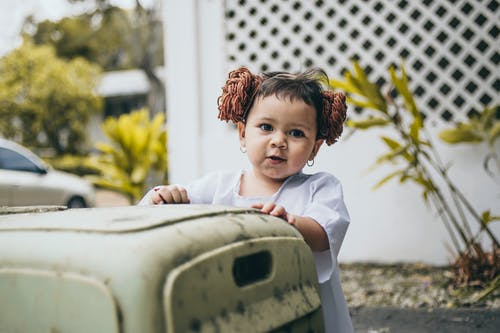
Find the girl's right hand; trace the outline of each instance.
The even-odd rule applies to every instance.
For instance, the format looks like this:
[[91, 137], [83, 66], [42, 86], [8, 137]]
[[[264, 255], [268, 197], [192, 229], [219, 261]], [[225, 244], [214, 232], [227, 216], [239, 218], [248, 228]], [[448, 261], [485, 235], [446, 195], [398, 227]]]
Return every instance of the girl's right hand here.
[[163, 185], [161, 186], [156, 186], [153, 190], [151, 196], [151, 203], [155, 205], [162, 204], [186, 204], [190, 203], [187, 193], [186, 189], [182, 187], [175, 185]]

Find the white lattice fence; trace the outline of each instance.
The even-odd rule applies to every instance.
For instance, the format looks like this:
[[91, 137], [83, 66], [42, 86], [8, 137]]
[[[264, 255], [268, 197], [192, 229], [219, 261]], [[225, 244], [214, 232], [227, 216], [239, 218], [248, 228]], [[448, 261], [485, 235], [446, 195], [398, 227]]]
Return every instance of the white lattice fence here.
[[331, 76], [338, 77], [347, 69], [352, 69], [351, 59], [357, 59], [367, 71], [372, 79], [382, 86], [387, 84], [387, 69], [390, 64], [400, 65], [403, 59], [411, 81], [411, 87], [426, 118], [434, 125], [445, 122], [463, 120], [490, 105], [499, 103], [500, 82], [498, 64], [500, 58], [498, 43], [499, 2], [495, 0], [486, 1], [456, 0], [381, 1], [359, 0], [347, 0], [327, 1], [247, 0], [229, 1], [225, 2], [225, 21], [228, 70], [244, 64], [255, 71], [278, 70], [298, 71], [314, 66], [322, 67]]

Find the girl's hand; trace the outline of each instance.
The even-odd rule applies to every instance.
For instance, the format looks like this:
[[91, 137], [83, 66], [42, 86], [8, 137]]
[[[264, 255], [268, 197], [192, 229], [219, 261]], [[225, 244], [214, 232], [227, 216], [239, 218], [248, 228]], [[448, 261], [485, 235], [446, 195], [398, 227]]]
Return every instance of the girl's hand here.
[[158, 186], [154, 188], [151, 197], [151, 203], [155, 205], [160, 204], [187, 204], [190, 202], [185, 188], [175, 185], [161, 185], [163, 186]]
[[294, 225], [295, 223], [295, 216], [291, 214], [289, 214], [283, 206], [277, 205], [276, 204], [272, 202], [267, 202], [269, 203], [263, 203], [255, 204], [251, 206], [253, 208], [260, 209], [261, 212], [267, 214], [274, 216], [279, 217], [285, 220], [290, 224]]
[[312, 218], [305, 216], [300, 216], [289, 214], [283, 206], [279, 206], [272, 202], [267, 203], [261, 203], [252, 205], [251, 207], [259, 209], [263, 213], [282, 218], [297, 229], [303, 237], [305, 241], [313, 251], [321, 252], [329, 249], [330, 245], [327, 235], [323, 227]]

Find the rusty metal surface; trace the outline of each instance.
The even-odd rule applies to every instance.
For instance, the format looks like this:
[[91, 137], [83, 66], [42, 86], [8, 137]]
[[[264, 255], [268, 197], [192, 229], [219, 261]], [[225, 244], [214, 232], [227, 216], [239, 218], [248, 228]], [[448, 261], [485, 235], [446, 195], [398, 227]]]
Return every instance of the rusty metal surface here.
[[14, 207], [8, 206], [0, 206], [0, 215], [18, 214], [29, 213], [40, 213], [54, 211], [59, 211], [67, 209], [67, 207], [65, 206], [54, 206], [50, 205], [48, 206], [12, 206]]

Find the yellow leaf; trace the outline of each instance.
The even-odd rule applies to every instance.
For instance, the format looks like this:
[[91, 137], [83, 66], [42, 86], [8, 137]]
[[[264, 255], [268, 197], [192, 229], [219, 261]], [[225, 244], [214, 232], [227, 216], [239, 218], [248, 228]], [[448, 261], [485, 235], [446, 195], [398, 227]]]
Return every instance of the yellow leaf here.
[[342, 90], [346, 92], [347, 93], [354, 93], [358, 94], [359, 93], [359, 89], [358, 89], [353, 85], [347, 82], [333, 79], [332, 78], [329, 82], [329, 86], [333, 88], [337, 88]]
[[422, 128], [422, 120], [420, 117], [416, 117], [411, 125], [410, 130], [410, 136], [413, 140], [414, 142], [419, 143], [420, 143], [419, 136], [420, 128]]
[[96, 148], [100, 151], [104, 153], [111, 153], [115, 148], [108, 144], [100, 142], [97, 142], [95, 145]]
[[404, 174], [404, 171], [400, 170], [398, 170], [386, 176], [376, 183], [372, 188], [374, 190], [378, 189], [390, 180], [396, 176]]
[[498, 221], [500, 220], [500, 216], [495, 215], [491, 215], [491, 213], [489, 210], [482, 212], [482, 219], [485, 224], [487, 224], [494, 221]]
[[394, 67], [392, 65], [389, 69], [390, 76], [393, 83], [398, 91], [402, 96], [404, 101], [405, 107], [415, 118], [421, 117], [420, 115], [412, 94], [408, 86], [408, 82], [406, 72], [403, 64], [401, 67], [401, 78], [398, 78]]
[[403, 146], [396, 141], [390, 138], [383, 136], [382, 135], [382, 139], [386, 144], [386, 145], [392, 149], [392, 156], [391, 158], [396, 156], [398, 155], [402, 155], [407, 161], [412, 162], [414, 160], [412, 155], [408, 153], [407, 149], [408, 147], [407, 146]]
[[366, 129], [377, 126], [383, 126], [387, 125], [390, 121], [386, 119], [374, 117], [375, 118], [369, 118], [362, 120], [352, 120], [350, 119], [346, 121], [346, 125], [350, 127], [354, 127], [360, 129]]
[[440, 139], [448, 143], [453, 144], [461, 143], [465, 142], [472, 143], [478, 143], [483, 141], [483, 137], [479, 134], [469, 125], [465, 125], [455, 128], [442, 130], [439, 134]]
[[386, 144], [388, 146], [392, 149], [398, 149], [402, 147], [398, 142], [388, 137], [384, 136], [381, 136], [382, 139]]

